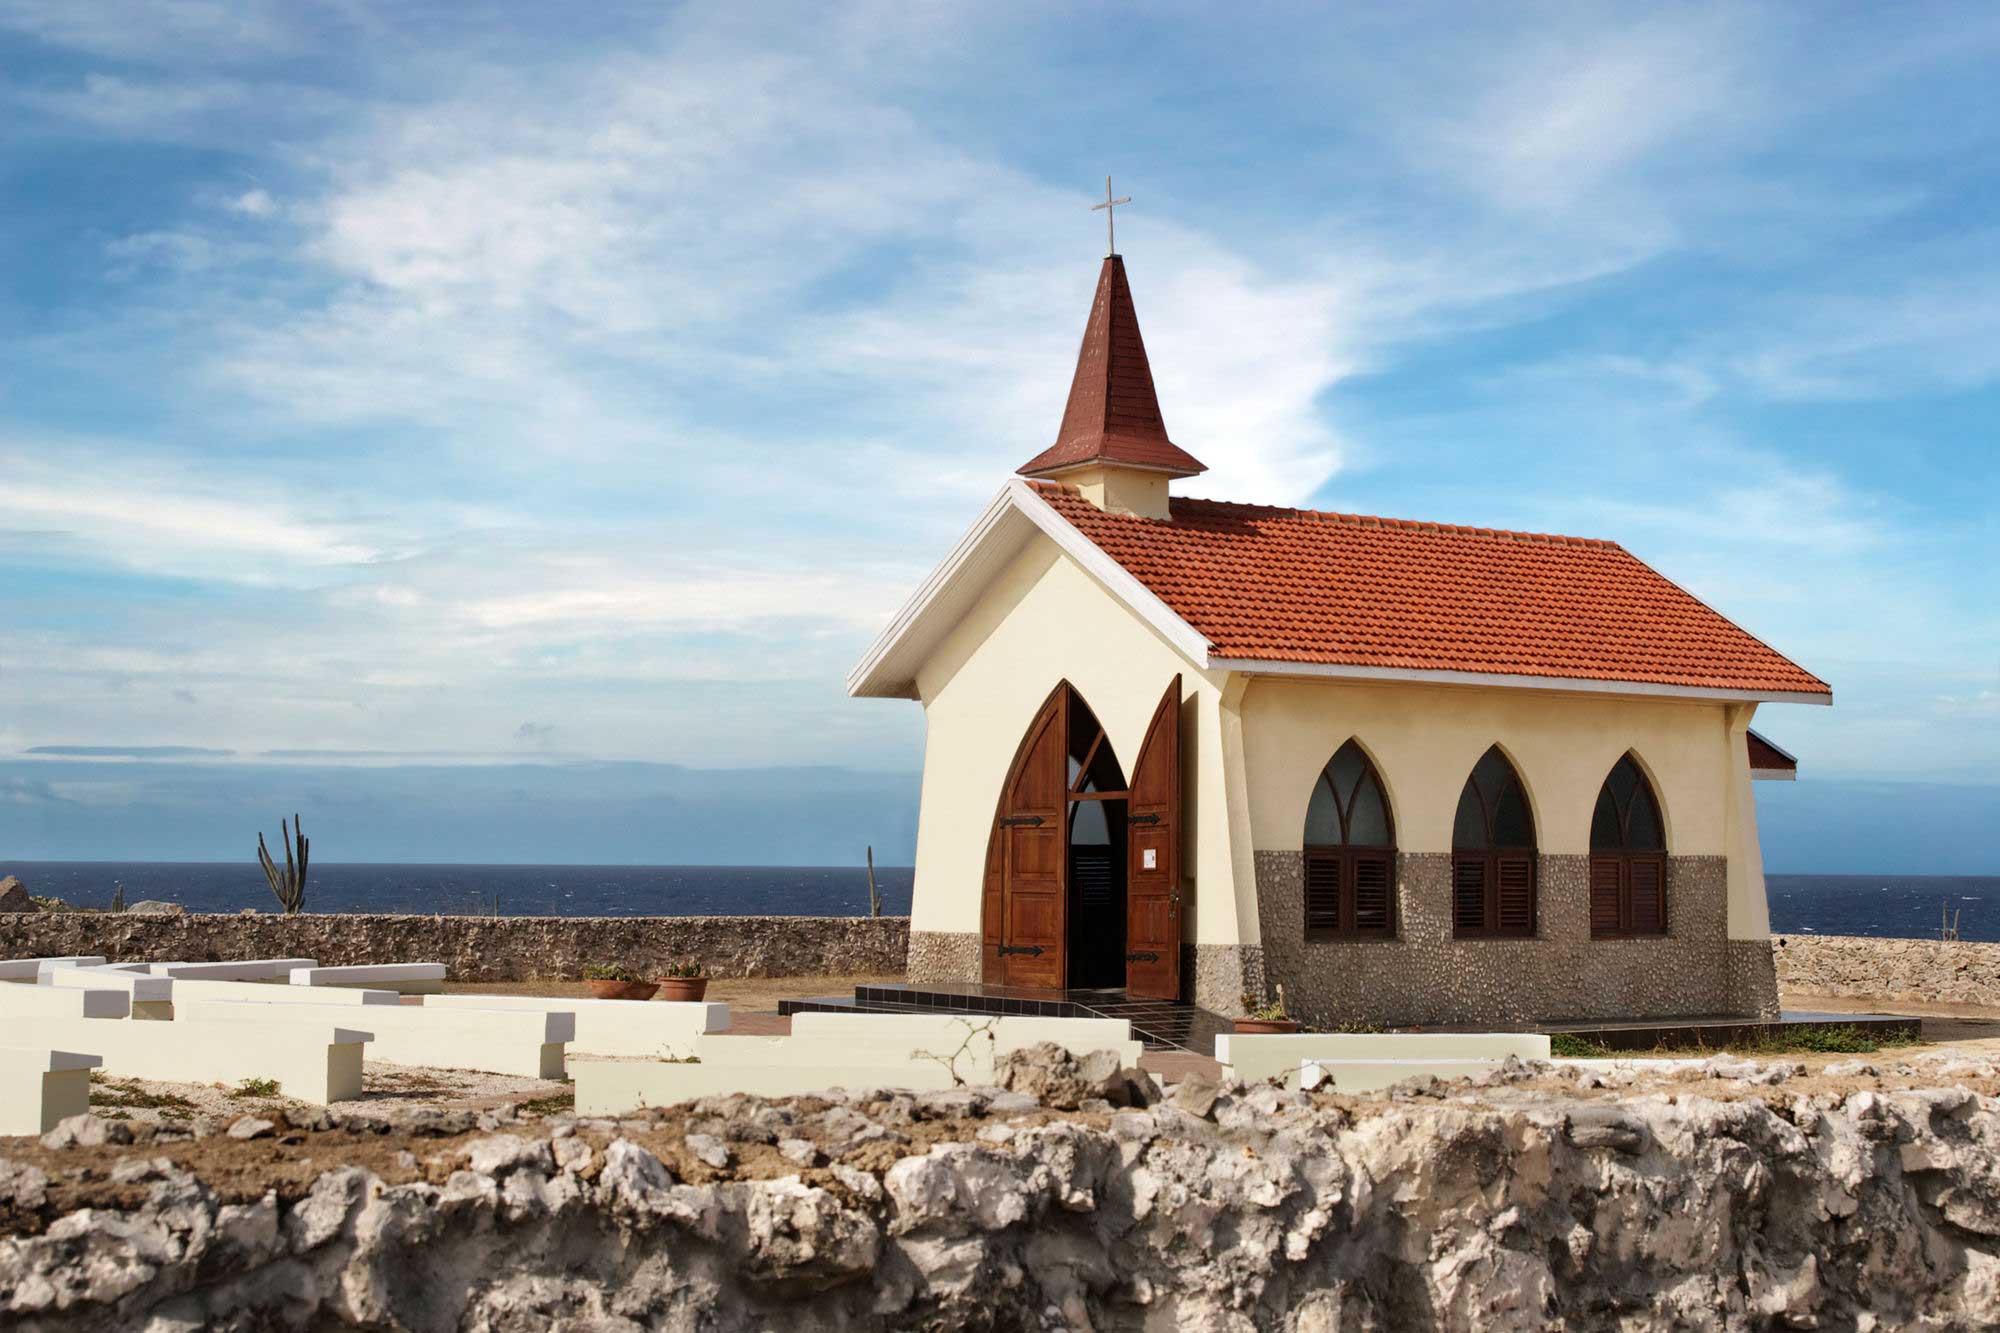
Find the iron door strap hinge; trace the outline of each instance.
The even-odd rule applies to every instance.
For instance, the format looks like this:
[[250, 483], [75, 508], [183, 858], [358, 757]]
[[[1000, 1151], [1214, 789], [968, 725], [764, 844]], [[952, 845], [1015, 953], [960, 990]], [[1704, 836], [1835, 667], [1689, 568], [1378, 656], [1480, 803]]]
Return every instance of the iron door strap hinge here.
[[1151, 951], [1131, 952], [1126, 955], [1126, 962], [1141, 962], [1156, 963], [1160, 960], [1158, 953]]
[[1004, 945], [999, 947], [998, 952], [1000, 956], [1016, 955], [1039, 956], [1044, 952], [1043, 946], [1036, 945], [1028, 946], [1008, 946]]
[[1131, 815], [1128, 819], [1129, 824], [1157, 825], [1162, 821], [1158, 813], [1144, 813], [1146, 814]]
[[1043, 817], [1039, 815], [1004, 816], [1000, 821], [1001, 827], [1018, 826], [1040, 826], [1045, 822]]

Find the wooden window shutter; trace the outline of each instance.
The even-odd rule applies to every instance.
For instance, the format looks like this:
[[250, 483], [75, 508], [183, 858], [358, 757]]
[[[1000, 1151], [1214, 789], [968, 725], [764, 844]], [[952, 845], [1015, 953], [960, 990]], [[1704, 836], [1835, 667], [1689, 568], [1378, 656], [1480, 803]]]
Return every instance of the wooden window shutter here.
[[1360, 934], [1392, 935], [1394, 927], [1392, 896], [1394, 873], [1393, 854], [1381, 851], [1358, 851], [1352, 854], [1352, 929]]
[[1497, 874], [1497, 919], [1494, 929], [1507, 934], [1532, 934], [1535, 921], [1535, 857], [1528, 853], [1500, 853], [1495, 857]]
[[1454, 923], [1459, 930], [1480, 931], [1488, 928], [1486, 901], [1488, 859], [1483, 855], [1455, 855], [1453, 859], [1453, 901]]
[[1589, 921], [1592, 934], [1600, 936], [1616, 934], [1623, 930], [1624, 858], [1616, 854], [1591, 856], [1589, 867]]
[[1337, 931], [1341, 927], [1340, 914], [1342, 857], [1336, 853], [1308, 852], [1305, 861], [1305, 925], [1308, 932]]
[[1634, 933], [1662, 933], [1666, 930], [1664, 891], [1664, 856], [1630, 855], [1626, 863], [1629, 909], [1628, 929]]

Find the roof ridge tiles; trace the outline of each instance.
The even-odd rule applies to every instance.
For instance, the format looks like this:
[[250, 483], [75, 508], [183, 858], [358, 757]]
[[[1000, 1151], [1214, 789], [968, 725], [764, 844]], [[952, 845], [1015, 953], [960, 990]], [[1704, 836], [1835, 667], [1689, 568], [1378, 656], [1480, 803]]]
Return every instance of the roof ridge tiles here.
[[1355, 526], [1459, 536], [1477, 536], [1504, 540], [1621, 550], [1622, 546], [1613, 540], [1394, 517], [1188, 497], [1173, 497], [1169, 504], [1176, 510], [1186, 507], [1260, 511], [1287, 517], [1339, 526]]

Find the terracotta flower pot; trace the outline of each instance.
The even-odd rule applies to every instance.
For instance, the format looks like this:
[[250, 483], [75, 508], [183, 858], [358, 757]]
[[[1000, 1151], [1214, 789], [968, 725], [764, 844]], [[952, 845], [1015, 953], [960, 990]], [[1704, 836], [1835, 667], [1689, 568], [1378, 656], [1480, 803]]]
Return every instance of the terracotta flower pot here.
[[1245, 1017], [1238, 1017], [1233, 1020], [1233, 1029], [1236, 1033], [1249, 1034], [1287, 1034], [1296, 1033], [1299, 1029], [1299, 1021], [1290, 1019], [1264, 1019]]
[[691, 977], [666, 977], [659, 981], [660, 998], [665, 1001], [697, 1002], [704, 998], [709, 978], [705, 976]]
[[652, 998], [659, 987], [656, 983], [638, 980], [625, 981], [619, 980], [592, 979], [586, 982], [593, 997], [601, 999], [647, 1000]]

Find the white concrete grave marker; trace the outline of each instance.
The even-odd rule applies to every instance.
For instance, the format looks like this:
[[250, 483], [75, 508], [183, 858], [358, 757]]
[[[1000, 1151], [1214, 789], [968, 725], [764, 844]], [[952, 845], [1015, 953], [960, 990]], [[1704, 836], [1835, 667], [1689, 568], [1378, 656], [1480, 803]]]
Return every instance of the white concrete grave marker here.
[[38, 1135], [53, 1129], [63, 1119], [89, 1111], [90, 1071], [103, 1062], [94, 1054], [32, 1046], [0, 1045], [0, 1135]]
[[729, 1006], [719, 1003], [611, 1000], [580, 998], [457, 993], [424, 997], [424, 1009], [499, 1009], [571, 1013], [575, 1020], [575, 1037], [569, 1044], [569, 1054], [654, 1059], [683, 1059], [695, 1054], [695, 1042], [702, 1034], [728, 1031], [731, 1024]]
[[388, 964], [294, 968], [289, 975], [290, 985], [319, 988], [360, 987], [397, 991], [402, 994], [433, 994], [441, 992], [447, 969], [440, 963], [396, 963]]
[[56, 964], [68, 966], [101, 966], [107, 962], [103, 956], [56, 956], [52, 957], [0, 960], [0, 981], [33, 983], [37, 982], [45, 964]]
[[184, 998], [176, 1003], [177, 1021], [261, 1027], [279, 1031], [291, 1024], [350, 1022], [366, 1026], [373, 1035], [367, 1058], [372, 1062], [464, 1069], [533, 1078], [559, 1079], [564, 1076], [564, 1046], [574, 1037], [575, 1018], [569, 1013], [512, 1010], [436, 1009], [413, 1005], [371, 1006], [359, 1011], [349, 1006], [319, 1006], [292, 1001], [266, 1004], [255, 996], [213, 1000]]

